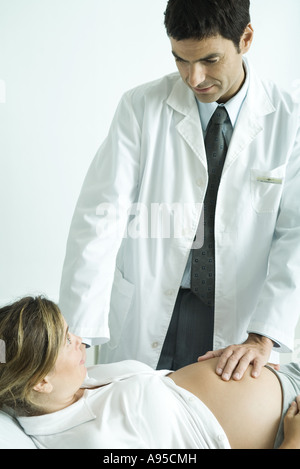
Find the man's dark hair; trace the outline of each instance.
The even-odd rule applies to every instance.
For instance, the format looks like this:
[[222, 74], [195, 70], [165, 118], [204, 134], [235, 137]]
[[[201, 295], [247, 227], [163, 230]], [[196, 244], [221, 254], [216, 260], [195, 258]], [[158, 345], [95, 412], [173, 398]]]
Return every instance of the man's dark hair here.
[[168, 36], [178, 41], [188, 39], [202, 40], [216, 35], [220, 35], [224, 38], [231, 40], [239, 51], [240, 40], [247, 26], [250, 22], [250, 0], [169, 0], [165, 14], [165, 24]]

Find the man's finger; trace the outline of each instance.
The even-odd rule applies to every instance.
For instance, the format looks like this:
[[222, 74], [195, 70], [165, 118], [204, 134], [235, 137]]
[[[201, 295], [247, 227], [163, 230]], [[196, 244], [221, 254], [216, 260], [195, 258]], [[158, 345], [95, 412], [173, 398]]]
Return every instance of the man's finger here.
[[258, 378], [260, 376], [262, 368], [263, 368], [264, 364], [259, 360], [254, 360], [253, 367], [251, 374], [252, 377], [254, 378]]
[[241, 349], [232, 355], [227, 362], [222, 374], [222, 379], [226, 381], [230, 380], [233, 376], [235, 380], [240, 380], [243, 376], [249, 365], [253, 357], [251, 352], [243, 353]]
[[267, 365], [277, 371], [280, 371], [280, 364], [267, 363]]
[[223, 351], [224, 350], [217, 350], [215, 351], [209, 351], [204, 355], [198, 357], [198, 362], [204, 361], [213, 358], [220, 357], [222, 355]]
[[236, 350], [229, 348], [224, 351], [224, 352], [221, 356], [218, 362], [216, 369], [217, 374], [223, 377], [221, 378], [227, 381], [230, 379], [232, 375], [233, 370], [235, 369], [241, 358], [243, 354], [239, 349]]
[[[241, 356], [241, 357], [236, 367], [232, 372], [232, 378], [237, 381], [241, 380], [252, 361], [253, 359], [253, 355], [250, 351]], [[258, 367], [256, 371], [256, 372], [260, 373], [260, 371]]]

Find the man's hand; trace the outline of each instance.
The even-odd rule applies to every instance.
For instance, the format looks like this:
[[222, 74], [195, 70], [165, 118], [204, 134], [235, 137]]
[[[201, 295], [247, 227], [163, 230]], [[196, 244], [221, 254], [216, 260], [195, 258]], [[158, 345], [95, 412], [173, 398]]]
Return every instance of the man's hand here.
[[250, 363], [253, 367], [251, 374], [253, 378], [259, 377], [262, 369], [268, 362], [274, 343], [271, 339], [255, 334], [249, 334], [248, 339], [243, 344], [237, 345], [232, 345], [224, 349], [208, 352], [204, 355], [198, 358], [198, 362], [216, 357], [220, 357], [216, 368], [216, 372], [224, 381], [228, 381], [232, 378], [235, 380], [241, 380]]

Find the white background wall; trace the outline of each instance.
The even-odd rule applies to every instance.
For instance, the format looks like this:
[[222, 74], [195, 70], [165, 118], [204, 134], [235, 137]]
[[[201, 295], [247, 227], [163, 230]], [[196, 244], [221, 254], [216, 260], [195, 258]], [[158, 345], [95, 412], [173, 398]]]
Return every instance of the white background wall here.
[[[73, 210], [87, 169], [98, 148], [105, 137], [117, 104], [124, 91], [139, 84], [159, 77], [176, 69], [163, 24], [163, 15], [167, 0], [6, 0], [0, 0], [0, 305], [26, 294], [43, 293], [57, 302], [66, 241]], [[250, 56], [263, 76], [272, 78], [300, 98], [299, 22], [300, 18], [300, 0], [252, 0], [252, 23], [255, 29], [255, 39]]]

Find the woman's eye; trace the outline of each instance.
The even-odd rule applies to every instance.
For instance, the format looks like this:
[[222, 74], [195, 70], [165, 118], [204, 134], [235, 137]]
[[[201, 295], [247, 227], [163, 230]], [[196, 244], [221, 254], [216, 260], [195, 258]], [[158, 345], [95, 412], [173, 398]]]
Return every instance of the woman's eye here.
[[67, 338], [67, 345], [71, 345], [72, 343], [70, 335], [68, 333]]

